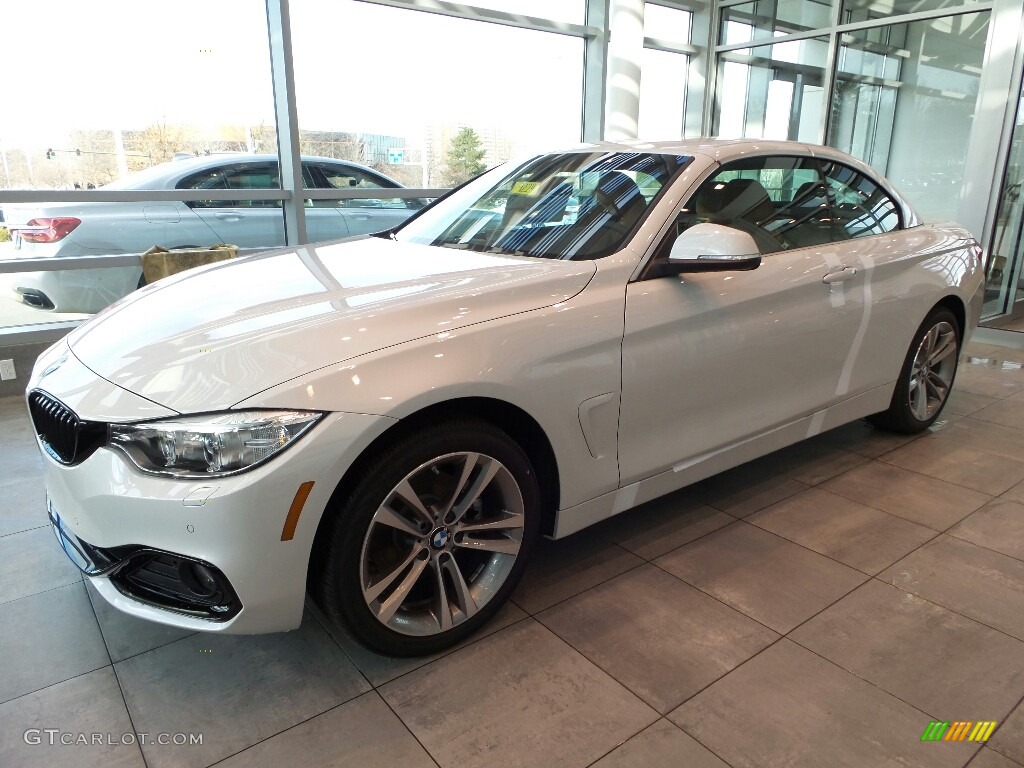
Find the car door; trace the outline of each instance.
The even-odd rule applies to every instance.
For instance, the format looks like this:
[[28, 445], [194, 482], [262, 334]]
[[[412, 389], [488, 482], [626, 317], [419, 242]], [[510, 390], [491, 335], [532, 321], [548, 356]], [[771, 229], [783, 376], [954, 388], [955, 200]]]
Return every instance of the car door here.
[[[215, 234], [218, 242], [230, 243], [245, 248], [274, 247], [285, 245], [283, 212], [280, 201], [245, 199], [241, 193], [238, 200], [208, 200], [190, 201], [186, 204]], [[176, 186], [180, 189], [237, 190], [243, 193], [248, 189], [271, 189], [280, 188], [277, 163], [272, 161], [251, 161], [230, 163], [201, 171], [184, 178]], [[211, 245], [207, 232], [196, 235], [206, 235], [206, 239], [195, 242], [183, 242], [178, 245]]]
[[[382, 198], [314, 201], [314, 207], [331, 206], [344, 218], [348, 233], [352, 235], [374, 233], [390, 229], [400, 224], [423, 205], [418, 199]], [[384, 177], [345, 163], [331, 163], [324, 161], [311, 164], [314, 178], [320, 187], [329, 189], [350, 190], [383, 190], [399, 188], [396, 183]]]
[[[848, 362], [843, 383], [852, 395], [892, 383], [900, 370], [909, 340], [931, 305], [934, 287], [918, 283], [927, 277], [930, 271], [911, 269], [914, 264], [932, 258], [937, 269], [943, 269], [944, 251], [936, 242], [929, 248], [927, 227], [909, 231], [903, 226], [900, 207], [893, 197], [864, 173], [838, 162], [823, 158], [822, 165], [832, 211], [833, 239], [841, 263], [860, 271], [858, 279], [868, 300], [861, 337]], [[924, 297], [924, 304], [915, 308], [915, 294]]]
[[832, 240], [830, 214], [820, 168], [811, 157], [752, 157], [724, 165], [703, 182], [682, 209], [657, 247], [650, 263], [665, 259], [678, 233], [705, 220], [742, 229], [753, 237], [764, 257], [756, 271], [691, 274], [630, 282], [626, 291], [620, 430], [621, 484], [627, 484], [687, 461], [693, 461], [826, 408], [839, 398], [841, 373], [857, 334], [863, 311], [863, 295], [856, 274], [845, 271]]

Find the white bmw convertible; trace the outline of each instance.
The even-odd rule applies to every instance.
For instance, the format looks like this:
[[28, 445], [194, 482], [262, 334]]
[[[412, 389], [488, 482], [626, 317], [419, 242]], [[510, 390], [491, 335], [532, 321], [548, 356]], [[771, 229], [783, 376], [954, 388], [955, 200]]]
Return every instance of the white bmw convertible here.
[[978, 320], [982, 298], [981, 249], [969, 233], [954, 225], [924, 225], [906, 201], [870, 168], [835, 150], [790, 143], [706, 140], [671, 144], [592, 145], [505, 164], [464, 185], [389, 232], [330, 244], [293, 248], [193, 270], [146, 287], [84, 324], [38, 358], [26, 400], [45, 456], [48, 515], [62, 547], [112, 605], [133, 615], [194, 630], [242, 633], [285, 631], [299, 626], [306, 591], [360, 642], [387, 655], [425, 654], [457, 642], [487, 622], [514, 590], [538, 535], [562, 537], [685, 485], [846, 422], [867, 417], [882, 427], [909, 433], [925, 429], [939, 416], [953, 383], [960, 348]]

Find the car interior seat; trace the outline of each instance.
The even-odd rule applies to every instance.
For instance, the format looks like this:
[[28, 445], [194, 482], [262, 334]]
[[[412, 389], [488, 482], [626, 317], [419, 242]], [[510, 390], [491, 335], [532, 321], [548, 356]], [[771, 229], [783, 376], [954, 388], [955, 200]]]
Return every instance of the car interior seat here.
[[620, 171], [609, 171], [602, 173], [592, 192], [581, 200], [580, 212], [574, 230], [578, 238], [583, 238], [575, 252], [575, 258], [594, 258], [603, 255], [622, 241], [637, 224], [646, 210], [648, 204], [639, 187], [631, 177]]
[[775, 206], [762, 184], [754, 179], [736, 178], [723, 183], [718, 182], [705, 186], [698, 194], [696, 201], [696, 211], [698, 216], [712, 222], [736, 228], [751, 235], [762, 254], [780, 250], [784, 245], [764, 228], [775, 216]]

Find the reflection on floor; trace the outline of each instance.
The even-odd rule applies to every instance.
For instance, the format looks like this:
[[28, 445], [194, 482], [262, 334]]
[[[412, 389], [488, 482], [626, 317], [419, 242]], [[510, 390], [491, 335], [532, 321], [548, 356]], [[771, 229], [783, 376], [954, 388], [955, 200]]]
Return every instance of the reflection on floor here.
[[1011, 331], [1015, 331], [1020, 332], [1024, 331], [1024, 317], [1013, 320], [986, 321], [985, 325], [988, 327]]
[[[299, 631], [277, 636], [229, 637], [188, 634], [120, 615], [82, 583], [45, 526], [39, 457], [19, 398], [0, 400], [0, 660], [0, 765], [153, 766], [382, 766], [758, 766], [962, 766], [1011, 768], [1024, 760], [1024, 351], [974, 344], [969, 347], [944, 419], [916, 440], [880, 433], [858, 422], [761, 459], [559, 542], [543, 541], [519, 591], [486, 632], [442, 657], [397, 661], [369, 654], [311, 610]], [[1000, 724], [987, 744], [920, 741], [931, 720], [995, 720]]]

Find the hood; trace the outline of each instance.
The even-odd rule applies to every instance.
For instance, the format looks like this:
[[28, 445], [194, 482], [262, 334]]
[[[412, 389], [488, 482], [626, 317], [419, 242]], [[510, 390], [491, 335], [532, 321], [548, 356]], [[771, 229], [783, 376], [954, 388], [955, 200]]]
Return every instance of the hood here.
[[583, 290], [597, 269], [592, 261], [577, 262], [501, 256], [404, 243], [373, 237], [320, 246], [308, 246], [211, 265], [160, 281], [131, 295], [78, 328], [67, 339], [75, 355], [94, 372], [117, 385], [180, 413], [225, 409], [266, 389], [314, 370], [393, 345], [565, 301]]

